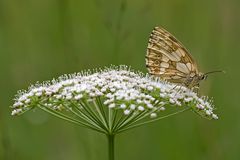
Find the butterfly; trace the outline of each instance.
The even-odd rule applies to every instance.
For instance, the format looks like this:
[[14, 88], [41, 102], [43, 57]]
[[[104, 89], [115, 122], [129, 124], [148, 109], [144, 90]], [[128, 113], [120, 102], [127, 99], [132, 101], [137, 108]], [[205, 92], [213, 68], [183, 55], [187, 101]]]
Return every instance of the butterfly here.
[[208, 72], [204, 74], [199, 71], [196, 63], [192, 56], [182, 44], [181, 42], [176, 39], [173, 35], [161, 27], [155, 27], [151, 33], [148, 43], [147, 49], [147, 53], [145, 58], [146, 62], [146, 66], [148, 70], [151, 75], [157, 76], [164, 80], [175, 83], [183, 85], [189, 88], [194, 88], [199, 86], [200, 81], [206, 79], [208, 74], [216, 72], [223, 72], [221, 71], [216, 71]]

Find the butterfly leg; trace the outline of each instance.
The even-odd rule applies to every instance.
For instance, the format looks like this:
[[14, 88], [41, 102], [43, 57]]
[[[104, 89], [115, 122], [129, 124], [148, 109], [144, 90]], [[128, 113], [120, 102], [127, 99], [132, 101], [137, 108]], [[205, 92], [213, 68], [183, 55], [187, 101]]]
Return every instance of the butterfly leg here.
[[199, 86], [196, 86], [192, 88], [193, 92], [197, 93], [197, 95], [201, 94], [199, 92]]
[[[171, 91], [174, 90], [176, 91], [174, 96], [181, 91], [181, 90], [183, 86], [179, 85], [176, 84], [171, 90]], [[180, 88], [177, 88], [178, 87]]]

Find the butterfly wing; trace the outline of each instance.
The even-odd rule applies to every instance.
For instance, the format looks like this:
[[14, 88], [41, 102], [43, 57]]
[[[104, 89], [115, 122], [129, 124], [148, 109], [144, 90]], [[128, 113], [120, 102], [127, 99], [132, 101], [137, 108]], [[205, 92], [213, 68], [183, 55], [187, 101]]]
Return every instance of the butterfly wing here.
[[148, 70], [150, 74], [161, 77], [162, 79], [167, 80], [171, 82], [178, 83], [183, 83], [185, 82], [187, 77], [193, 77], [199, 73], [197, 67], [196, 63], [191, 56], [184, 46], [172, 35], [167, 31], [160, 27], [155, 27], [150, 36], [147, 48], [146, 61], [146, 65]]

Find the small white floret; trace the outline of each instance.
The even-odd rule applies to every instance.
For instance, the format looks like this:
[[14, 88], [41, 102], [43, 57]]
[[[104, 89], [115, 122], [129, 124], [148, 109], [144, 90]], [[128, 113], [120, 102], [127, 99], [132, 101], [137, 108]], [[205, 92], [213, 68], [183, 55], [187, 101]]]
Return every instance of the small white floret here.
[[113, 103], [111, 103], [108, 107], [110, 108], [114, 108], [116, 105]]
[[124, 110], [124, 114], [127, 115], [131, 114], [130, 113], [130, 110]]
[[212, 118], [214, 119], [218, 119], [218, 116], [216, 114], [212, 114]]
[[150, 116], [152, 118], [156, 118], [157, 116], [157, 114], [155, 113], [151, 113]]
[[120, 107], [121, 109], [125, 109], [126, 107], [126, 105], [125, 104], [121, 104]]
[[41, 91], [37, 92], [34, 94], [38, 97], [39, 97], [43, 94], [42, 93]]
[[138, 110], [143, 111], [144, 111], [144, 107], [142, 106], [138, 106]]
[[211, 114], [212, 113], [208, 110], [206, 110], [205, 112], [209, 117]]
[[136, 105], [135, 104], [131, 104], [130, 107], [130, 109], [134, 110], [136, 107]]
[[30, 99], [26, 99], [25, 102], [25, 104], [28, 104], [32, 101]]
[[84, 96], [81, 94], [79, 94], [74, 97], [76, 101], [77, 100], [78, 100], [82, 98]]

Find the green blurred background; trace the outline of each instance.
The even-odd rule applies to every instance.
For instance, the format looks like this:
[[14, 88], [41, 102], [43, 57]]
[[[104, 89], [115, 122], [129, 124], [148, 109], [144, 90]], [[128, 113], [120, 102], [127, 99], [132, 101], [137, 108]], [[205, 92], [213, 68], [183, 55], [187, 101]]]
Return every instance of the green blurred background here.
[[128, 0], [85, 0], [0, 0], [0, 160], [97, 160], [105, 160], [107, 156], [106, 137], [92, 131], [78, 127], [51, 116], [39, 110], [31, 111], [19, 117], [10, 116], [11, 111], [10, 106], [17, 90], [24, 88], [37, 81], [49, 80], [62, 74], [76, 72], [85, 69], [121, 64], [131, 65], [134, 69], [146, 72], [144, 56], [149, 35], [154, 26], [161, 25], [176, 36], [191, 52], [203, 72], [219, 69], [225, 70], [227, 74], [218, 74], [210, 76], [208, 80], [201, 84], [201, 93], [213, 97], [220, 119], [216, 121], [209, 121], [201, 118], [191, 112], [185, 113], [118, 135], [116, 141], [116, 159], [149, 160], [161, 159], [168, 160], [176, 159], [181, 160], [240, 160], [240, 125], [239, 86], [240, 76], [239, 72], [240, 46], [239, 42], [240, 32], [240, 0]]

